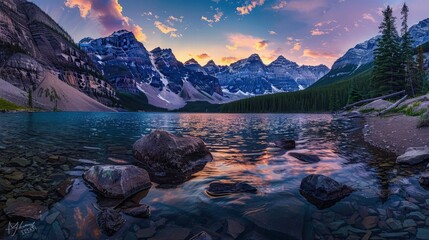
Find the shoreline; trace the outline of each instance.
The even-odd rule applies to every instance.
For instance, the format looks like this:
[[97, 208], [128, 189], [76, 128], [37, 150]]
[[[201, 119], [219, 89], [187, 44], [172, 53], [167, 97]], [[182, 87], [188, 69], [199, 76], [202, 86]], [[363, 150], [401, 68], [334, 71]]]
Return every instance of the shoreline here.
[[417, 128], [419, 118], [400, 114], [383, 117], [374, 116], [368, 115], [364, 115], [365, 124], [363, 129], [365, 142], [375, 147], [380, 148], [396, 155], [397, 156], [404, 154], [409, 147], [418, 147], [429, 146], [429, 128]]

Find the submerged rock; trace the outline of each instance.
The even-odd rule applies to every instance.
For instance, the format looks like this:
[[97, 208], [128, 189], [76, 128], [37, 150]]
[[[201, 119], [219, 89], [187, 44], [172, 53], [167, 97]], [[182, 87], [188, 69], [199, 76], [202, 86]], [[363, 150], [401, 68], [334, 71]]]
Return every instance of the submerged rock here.
[[300, 192], [308, 201], [316, 206], [320, 209], [326, 208], [331, 206], [335, 204], [336, 202], [349, 195], [353, 190], [352, 188], [346, 185], [340, 183], [330, 178], [323, 175], [316, 174], [312, 174], [304, 178], [301, 183], [300, 188]]
[[48, 210], [47, 208], [38, 204], [24, 201], [18, 201], [14, 202], [8, 206], [3, 210], [6, 215], [11, 219], [15, 221], [28, 219], [39, 220], [44, 212]]
[[106, 235], [111, 236], [115, 234], [123, 225], [125, 222], [125, 220], [119, 211], [110, 208], [108, 209], [101, 210], [97, 216], [97, 223], [100, 228]]
[[398, 157], [396, 162], [399, 163], [407, 164], [412, 165], [418, 164], [425, 161], [429, 160], [429, 147], [425, 146], [426, 147], [414, 147], [408, 148], [404, 154]]
[[275, 141], [275, 145], [280, 148], [287, 150], [294, 149], [296, 146], [296, 142], [293, 140], [286, 139], [283, 139]]
[[111, 165], [102, 166], [98, 165], [92, 167], [83, 174], [83, 179], [87, 182], [104, 197], [111, 198], [127, 198], [139, 192], [147, 189], [151, 187], [151, 182], [148, 174], [146, 170], [130, 165], [115, 166]]
[[200, 138], [192, 137], [178, 137], [168, 132], [160, 130], [156, 130], [150, 134], [139, 139], [133, 146], [133, 154], [136, 159], [140, 161], [144, 168], [148, 170], [151, 175], [151, 179], [155, 182], [160, 183], [181, 183], [191, 178], [191, 175], [203, 169], [207, 162], [211, 161], [212, 157], [205, 144]]
[[428, 188], [429, 186], [429, 173], [428, 171], [423, 173], [422, 173], [420, 177], [419, 178], [419, 182], [423, 187]]
[[128, 208], [122, 211], [126, 214], [134, 217], [145, 218], [151, 217], [150, 216], [150, 206], [149, 206], [145, 204], [141, 204], [141, 205], [136, 207]]
[[190, 238], [190, 240], [211, 240], [213, 239], [209, 234], [204, 231], [203, 231], [199, 233]]
[[315, 163], [320, 161], [320, 159], [317, 155], [311, 154], [300, 152], [289, 152], [288, 154], [293, 157], [301, 161], [308, 163]]
[[214, 196], [222, 196], [237, 193], [256, 193], [257, 189], [249, 184], [244, 182], [234, 182], [216, 181], [218, 182], [213, 182], [211, 183], [206, 191], [209, 195]]

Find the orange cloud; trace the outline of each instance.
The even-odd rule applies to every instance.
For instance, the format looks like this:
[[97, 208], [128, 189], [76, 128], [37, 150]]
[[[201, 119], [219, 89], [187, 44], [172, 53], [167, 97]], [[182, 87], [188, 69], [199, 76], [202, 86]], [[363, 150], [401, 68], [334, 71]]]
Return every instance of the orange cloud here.
[[303, 53], [303, 57], [316, 58], [338, 58], [338, 54], [336, 54], [328, 52], [319, 52], [308, 49], [305, 49]]
[[237, 7], [236, 9], [239, 15], [243, 15], [250, 14], [250, 13], [254, 8], [258, 6], [262, 6], [265, 2], [265, 0], [252, 0], [250, 3], [250, 4], [240, 7]]
[[230, 50], [235, 50], [239, 48], [243, 49], [260, 51], [266, 49], [268, 46], [268, 41], [260, 38], [254, 37], [250, 35], [236, 34], [232, 34], [228, 36], [228, 40], [230, 44], [226, 45], [226, 47]]
[[293, 51], [297, 51], [301, 50], [302, 45], [300, 44], [302, 43], [296, 42], [293, 47], [292, 49]]
[[227, 64], [228, 65], [237, 61], [239, 60], [235, 57], [222, 57], [222, 58], [221, 60], [223, 64]]
[[376, 21], [374, 17], [369, 13], [364, 13], [362, 16], [363, 19], [366, 20], [370, 21], [374, 23], [376, 23]]
[[324, 35], [329, 33], [324, 31], [323, 31], [317, 28], [312, 30], [311, 31], [311, 35], [314, 36], [319, 36]]
[[266, 49], [268, 46], [268, 41], [264, 40], [263, 41], [257, 42], [255, 46], [255, 49], [259, 51]]
[[181, 34], [177, 33], [177, 29], [173, 27], [167, 25], [159, 21], [155, 21], [154, 23], [155, 27], [157, 27], [159, 31], [163, 33], [164, 34], [168, 34], [173, 38], [177, 38], [182, 36]]
[[210, 57], [207, 53], [203, 53], [198, 55], [195, 57], [199, 60], [202, 60], [210, 58]]
[[117, 0], [66, 0], [65, 6], [69, 8], [78, 8], [80, 12], [81, 17], [85, 18], [89, 16], [95, 19], [103, 26], [104, 30], [103, 34], [109, 34], [113, 32], [121, 29], [125, 29], [133, 32], [136, 37], [139, 41], [147, 41], [147, 36], [143, 32], [141, 26], [131, 23], [131, 20], [127, 17], [123, 15], [122, 11], [122, 7]]

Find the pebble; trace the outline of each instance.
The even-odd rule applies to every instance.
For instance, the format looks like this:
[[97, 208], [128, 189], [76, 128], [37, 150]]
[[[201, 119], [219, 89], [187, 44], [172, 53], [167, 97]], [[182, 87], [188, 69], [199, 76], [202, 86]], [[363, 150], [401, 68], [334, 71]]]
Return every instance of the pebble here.
[[228, 235], [229, 235], [235, 239], [236, 238], [243, 232], [244, 232], [245, 228], [241, 223], [237, 221], [232, 219], [228, 219], [226, 223], [227, 223], [227, 231]]
[[404, 229], [405, 228], [409, 227], [413, 227], [417, 226], [416, 222], [412, 219], [406, 219], [403, 224]]
[[429, 238], [429, 229], [425, 228], [418, 228], [417, 231], [416, 238], [419, 239], [428, 240]]
[[392, 218], [390, 218], [386, 220], [387, 225], [393, 230], [397, 230], [402, 229], [402, 225], [400, 221]]
[[365, 229], [369, 229], [368, 230], [373, 228], [376, 227], [379, 221], [379, 218], [376, 216], [368, 216], [363, 219], [362, 224], [365, 228]]
[[419, 212], [415, 211], [417, 212], [412, 212], [407, 215], [407, 218], [410, 218], [414, 220], [425, 220], [426, 216], [425, 218], [425, 215], [420, 212]]

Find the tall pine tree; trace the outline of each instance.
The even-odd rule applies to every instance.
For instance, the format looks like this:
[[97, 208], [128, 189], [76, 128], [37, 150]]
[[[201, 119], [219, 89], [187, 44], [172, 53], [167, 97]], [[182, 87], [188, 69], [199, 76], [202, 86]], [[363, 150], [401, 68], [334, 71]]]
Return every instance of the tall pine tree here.
[[389, 5], [383, 12], [383, 21], [379, 27], [380, 31], [382, 35], [380, 40], [378, 42], [378, 46], [374, 53], [375, 56], [373, 78], [373, 94], [377, 96], [391, 93], [403, 90], [404, 88], [403, 67], [401, 55], [401, 47], [398, 33], [395, 27], [395, 22], [396, 18], [394, 17], [392, 8]]
[[404, 2], [401, 12], [402, 18], [401, 16], [402, 21], [401, 36], [402, 38], [401, 47], [402, 67], [403, 71], [404, 81], [406, 85], [406, 89], [408, 94], [414, 97], [419, 91], [419, 87], [416, 81], [416, 64], [413, 57], [413, 41], [411, 36], [409, 32], [408, 23], [408, 16], [409, 10], [408, 6]]

